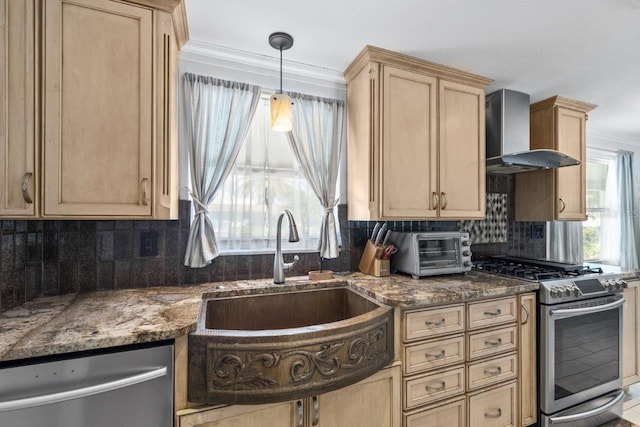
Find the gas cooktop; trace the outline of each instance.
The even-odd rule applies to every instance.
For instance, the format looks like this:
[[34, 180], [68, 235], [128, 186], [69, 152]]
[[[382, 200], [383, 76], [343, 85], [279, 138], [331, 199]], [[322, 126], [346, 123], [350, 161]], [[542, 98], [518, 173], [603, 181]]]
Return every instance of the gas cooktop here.
[[504, 275], [524, 280], [540, 283], [540, 302], [551, 304], [585, 299], [622, 292], [626, 285], [621, 274], [605, 273], [601, 268], [580, 264], [571, 264], [542, 260], [505, 256], [495, 256], [487, 260], [474, 264], [474, 269], [493, 274]]

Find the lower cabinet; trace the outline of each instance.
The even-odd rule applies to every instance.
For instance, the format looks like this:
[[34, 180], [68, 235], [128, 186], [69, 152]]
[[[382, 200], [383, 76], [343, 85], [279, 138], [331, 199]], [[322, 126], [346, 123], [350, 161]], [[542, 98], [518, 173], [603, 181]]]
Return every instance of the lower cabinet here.
[[622, 359], [623, 363], [623, 385], [626, 386], [640, 381], [640, 313], [638, 310], [640, 302], [640, 281], [628, 281], [628, 288], [624, 290], [623, 295], [626, 301], [623, 310], [623, 355]]
[[399, 364], [384, 369], [368, 378], [350, 386], [324, 394], [301, 400], [262, 405], [240, 405], [209, 407], [183, 410], [178, 413], [178, 427], [236, 427], [247, 426], [294, 427], [366, 427], [370, 426], [391, 427], [401, 427], [400, 381], [401, 377]]
[[531, 292], [507, 297], [443, 306], [403, 310], [400, 314], [401, 321], [400, 334], [400, 356], [403, 361], [403, 427], [485, 427], [528, 426], [537, 422], [536, 370], [536, 294]]

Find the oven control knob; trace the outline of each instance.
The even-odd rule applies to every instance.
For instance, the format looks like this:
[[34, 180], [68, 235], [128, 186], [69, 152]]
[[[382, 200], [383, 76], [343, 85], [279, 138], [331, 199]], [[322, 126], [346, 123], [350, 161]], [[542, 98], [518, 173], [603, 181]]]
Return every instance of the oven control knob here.
[[463, 240], [461, 243], [462, 246], [469, 246], [470, 244], [471, 243], [467, 240]]
[[469, 261], [464, 261], [463, 264], [463, 266], [467, 267], [471, 266], [471, 262]]
[[574, 297], [578, 297], [581, 296], [582, 293], [578, 287], [574, 287], [573, 290], [573, 295]]
[[462, 255], [466, 257], [471, 256], [471, 252], [469, 251], [463, 251]]
[[551, 297], [556, 298], [560, 297], [560, 290], [557, 288], [552, 288], [550, 292], [551, 296]]
[[572, 294], [572, 288], [570, 286], [566, 286], [564, 289], [565, 296], [570, 297]]
[[619, 289], [627, 288], [628, 286], [626, 281], [622, 279], [616, 279], [615, 282]]

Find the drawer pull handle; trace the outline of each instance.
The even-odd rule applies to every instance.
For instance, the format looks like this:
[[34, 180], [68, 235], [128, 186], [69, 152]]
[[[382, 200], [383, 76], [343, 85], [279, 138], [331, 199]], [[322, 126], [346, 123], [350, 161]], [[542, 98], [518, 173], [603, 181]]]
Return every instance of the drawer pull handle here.
[[431, 392], [436, 392], [445, 390], [446, 386], [446, 384], [444, 381], [440, 381], [438, 386], [436, 386], [426, 385], [426, 391]]
[[440, 359], [441, 359], [445, 357], [445, 351], [444, 349], [439, 353], [435, 354], [431, 353], [427, 353], [425, 354], [425, 358]]
[[491, 368], [485, 368], [484, 373], [485, 375], [490, 376], [496, 376], [501, 374], [502, 372], [501, 367], [497, 366], [499, 367]]
[[498, 316], [502, 314], [501, 309], [497, 309], [496, 311], [486, 311], [485, 310], [484, 315], [489, 316]]
[[441, 210], [445, 210], [447, 206], [447, 199], [446, 194], [445, 192], [441, 192]]
[[432, 192], [432, 200], [433, 210], [437, 210], [438, 209], [439, 199], [438, 195], [436, 192]]
[[492, 346], [498, 346], [502, 345], [502, 340], [503, 339], [499, 338], [495, 341], [487, 340], [484, 341], [485, 345]]
[[500, 418], [502, 414], [502, 412], [500, 408], [499, 408], [494, 412], [485, 412], [484, 414], [485, 418]]
[[319, 404], [317, 396], [313, 396], [312, 398], [313, 406], [313, 412], [314, 410], [312, 424], [313, 427], [318, 426], [320, 420], [319, 415]]
[[444, 318], [440, 319], [442, 320], [436, 322], [432, 321], [425, 321], [425, 325], [428, 326], [434, 326], [436, 327], [443, 326], [446, 322]]
[[530, 314], [528, 308], [523, 304], [521, 304], [521, 308], [525, 311], [526, 315], [525, 320], [523, 320], [521, 324], [523, 325], [527, 324], [530, 318]]

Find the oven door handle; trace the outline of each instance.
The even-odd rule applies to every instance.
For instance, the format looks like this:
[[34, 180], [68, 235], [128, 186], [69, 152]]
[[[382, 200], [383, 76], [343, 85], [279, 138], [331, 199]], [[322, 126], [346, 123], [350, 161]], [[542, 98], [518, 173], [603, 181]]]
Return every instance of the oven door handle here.
[[557, 424], [576, 421], [598, 415], [607, 411], [617, 404], [623, 399], [625, 395], [625, 391], [620, 391], [620, 393], [612, 400], [608, 403], [598, 408], [580, 413], [576, 414], [568, 415], [564, 416], [550, 417], [549, 420], [551, 424]]
[[616, 308], [622, 306], [626, 300], [623, 296], [622, 298], [614, 302], [602, 305], [595, 306], [582, 308], [570, 309], [557, 309], [549, 311], [549, 315], [558, 318], [569, 317], [577, 315], [587, 314], [599, 312], [608, 310]]

